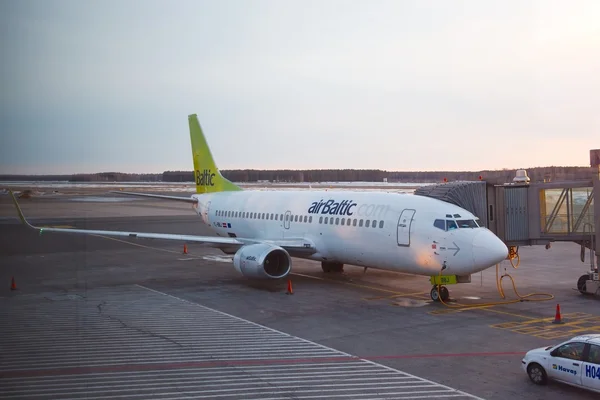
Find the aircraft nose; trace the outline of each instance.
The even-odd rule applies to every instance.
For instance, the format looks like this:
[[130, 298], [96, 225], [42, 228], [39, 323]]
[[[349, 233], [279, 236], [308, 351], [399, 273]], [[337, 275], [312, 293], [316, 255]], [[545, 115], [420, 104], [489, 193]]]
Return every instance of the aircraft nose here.
[[473, 259], [475, 268], [484, 269], [499, 263], [508, 257], [508, 247], [495, 235], [491, 231], [483, 230], [475, 235], [473, 242]]

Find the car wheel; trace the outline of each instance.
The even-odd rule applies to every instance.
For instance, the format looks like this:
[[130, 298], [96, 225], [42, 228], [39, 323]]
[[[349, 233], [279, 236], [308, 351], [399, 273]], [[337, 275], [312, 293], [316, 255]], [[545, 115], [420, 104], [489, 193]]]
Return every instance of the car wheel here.
[[543, 367], [536, 363], [531, 363], [527, 368], [528, 375], [531, 381], [539, 385], [545, 385], [547, 382], [547, 375]]

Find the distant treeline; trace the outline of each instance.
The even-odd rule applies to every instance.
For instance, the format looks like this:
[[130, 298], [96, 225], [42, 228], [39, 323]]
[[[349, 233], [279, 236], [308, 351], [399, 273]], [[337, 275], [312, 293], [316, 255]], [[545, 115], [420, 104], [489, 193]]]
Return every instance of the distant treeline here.
[[[442, 182], [445, 178], [449, 181], [466, 180], [478, 180], [480, 176], [485, 180], [491, 183], [498, 183], [511, 182], [516, 173], [516, 169], [491, 170], [479, 171], [394, 171], [345, 169], [341, 170], [329, 169], [321, 170], [221, 170], [222, 175], [233, 182], [249, 183], [262, 181], [295, 183], [300, 182], [350, 182], [354, 181], [369, 182], [380, 182], [387, 178], [388, 182], [405, 182], [409, 183]], [[166, 171], [161, 174], [136, 174], [113, 172], [106, 172], [91, 174], [57, 175], [0, 175], [0, 181], [55, 181], [90, 182], [194, 182], [194, 176], [193, 171]], [[591, 167], [557, 167], [553, 166], [530, 168], [526, 170], [532, 182], [574, 180], [586, 180], [591, 179]]]

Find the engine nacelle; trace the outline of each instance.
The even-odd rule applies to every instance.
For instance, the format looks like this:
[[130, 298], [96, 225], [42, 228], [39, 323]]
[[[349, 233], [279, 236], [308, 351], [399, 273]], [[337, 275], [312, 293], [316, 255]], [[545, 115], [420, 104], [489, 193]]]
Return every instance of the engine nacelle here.
[[247, 245], [240, 248], [234, 255], [233, 262], [235, 269], [243, 275], [250, 278], [269, 279], [280, 279], [286, 277], [290, 272], [292, 263], [289, 254], [281, 247], [263, 243]]

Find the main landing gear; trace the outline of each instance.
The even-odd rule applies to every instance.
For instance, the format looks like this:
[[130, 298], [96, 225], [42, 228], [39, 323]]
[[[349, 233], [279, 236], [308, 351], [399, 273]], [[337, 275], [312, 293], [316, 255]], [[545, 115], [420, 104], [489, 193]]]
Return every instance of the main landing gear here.
[[[431, 290], [430, 295], [432, 300], [436, 302], [440, 302], [440, 297], [443, 302], [446, 302], [449, 298], [449, 291], [446, 287], [442, 285], [435, 285]], [[439, 293], [438, 290], [438, 286], [439, 286]]]
[[326, 273], [335, 272], [339, 273], [343, 272], [344, 264], [335, 262], [327, 262], [323, 261], [322, 263], [321, 261], [323, 273], [324, 272]]

